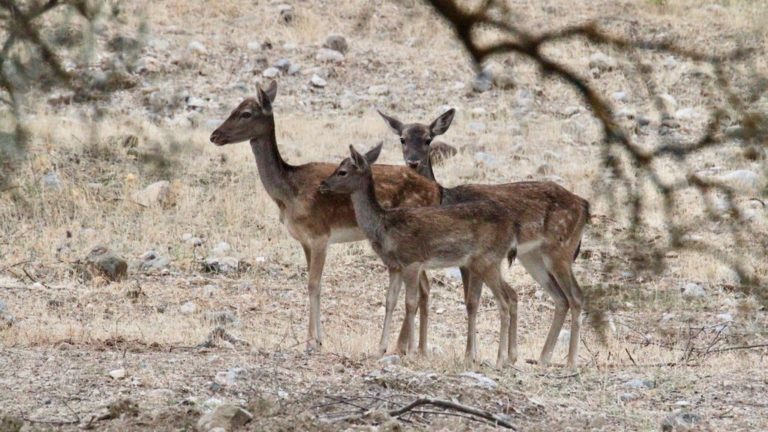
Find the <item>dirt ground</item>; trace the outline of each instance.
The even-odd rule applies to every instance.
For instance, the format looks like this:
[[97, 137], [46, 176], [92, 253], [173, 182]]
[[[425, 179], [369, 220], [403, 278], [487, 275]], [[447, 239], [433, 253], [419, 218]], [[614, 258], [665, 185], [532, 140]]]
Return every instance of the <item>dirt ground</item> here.
[[[225, 403], [240, 406], [255, 417], [243, 430], [477, 430], [497, 427], [470, 414], [426, 405], [396, 417], [388, 413], [421, 398], [447, 400], [486, 411], [523, 430], [768, 430], [767, 318], [760, 301], [735, 289], [737, 274], [707, 255], [671, 252], [661, 273], [640, 272], [617, 245], [627, 232], [627, 216], [598, 190], [600, 125], [566, 84], [542, 78], [535, 67], [519, 58], [497, 59], [511, 74], [515, 87], [474, 92], [472, 66], [447, 27], [419, 1], [291, 1], [293, 20], [282, 21], [280, 2], [173, 0], [127, 4], [123, 25], [135, 33], [141, 21], [148, 27], [135, 76], [137, 86], [116, 93], [96, 116], [90, 106], [59, 103], [67, 94], [37, 95], [30, 109], [31, 147], [14, 189], [0, 192], [0, 316], [0, 347], [0, 431], [23, 423], [25, 430], [194, 430], [200, 417]], [[460, 152], [435, 170], [443, 185], [549, 179], [591, 201], [593, 216], [573, 268], [586, 294], [609, 299], [605, 315], [588, 306], [584, 326], [578, 371], [565, 369], [567, 331], [561, 334], [551, 368], [535, 366], [555, 305], [517, 263], [504, 272], [520, 297], [520, 360], [509, 369], [493, 369], [498, 315], [491, 294], [484, 292], [479, 321], [480, 366], [463, 363], [466, 316], [456, 270], [433, 271], [429, 356], [380, 359], [374, 355], [384, 314], [385, 269], [365, 241], [332, 246], [322, 280], [323, 352], [305, 353], [308, 308], [306, 268], [300, 246], [279, 223], [277, 209], [262, 187], [247, 143], [215, 148], [207, 137], [237, 103], [267, 81], [262, 72], [281, 58], [300, 68], [295, 73], [279, 72], [274, 110], [279, 148], [288, 162], [341, 161], [350, 143], [364, 149], [384, 140], [382, 163], [402, 164], [398, 142], [375, 112], [375, 106], [405, 121], [429, 122], [449, 107], [457, 108], [457, 118], [443, 138]], [[666, 37], [686, 46], [727, 50], [744, 42], [759, 47], [751, 66], [764, 74], [768, 6], [764, 2], [628, 1], [564, 2], [509, 1], [529, 29], [546, 29], [594, 20], [608, 31], [652, 39]], [[548, 47], [550, 55], [587, 77], [620, 110], [661, 123], [630, 64], [622, 55], [579, 40]], [[681, 138], [697, 138], [706, 120], [707, 66], [651, 51], [641, 53], [661, 90], [674, 98]], [[128, 278], [119, 282], [87, 277], [80, 263], [95, 245], [104, 245], [129, 261]], [[693, 168], [721, 173], [748, 169], [765, 177], [765, 160], [746, 161], [732, 156], [740, 150], [735, 141], [724, 148], [698, 154], [690, 163]], [[700, 223], [695, 235], [731, 253], [723, 224], [703, 218], [700, 197], [690, 194], [679, 217]], [[753, 216], [748, 222], [755, 245], [768, 235], [765, 207], [754, 206], [761, 193], [756, 186], [735, 198]], [[339, 63], [319, 61], [316, 56], [328, 35], [343, 34], [350, 47]], [[138, 205], [134, 193], [159, 180], [169, 181], [169, 193], [161, 205]], [[239, 262], [239, 271], [210, 273], [202, 263], [219, 248]], [[592, 74], [589, 57], [600, 51], [619, 60], [615, 68]], [[654, 128], [634, 136], [641, 145], [651, 145], [660, 137]], [[658, 209], [648, 219], [648, 232], [665, 233]], [[167, 260], [160, 266], [141, 267], [148, 250]], [[746, 255], [740, 260], [765, 275], [764, 260]], [[10, 115], [2, 112], [0, 130], [11, 131]], [[106, 28], [97, 42], [106, 46], [115, 33]], [[326, 82], [323, 88], [309, 83], [315, 74]], [[679, 175], [669, 163], [668, 178]], [[98, 60], [111, 61], [108, 49]]]

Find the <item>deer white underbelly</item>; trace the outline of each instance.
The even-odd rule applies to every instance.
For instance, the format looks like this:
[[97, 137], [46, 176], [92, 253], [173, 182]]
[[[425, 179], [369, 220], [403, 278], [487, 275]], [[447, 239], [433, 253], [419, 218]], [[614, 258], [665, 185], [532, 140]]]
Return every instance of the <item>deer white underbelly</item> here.
[[362, 230], [357, 227], [352, 228], [340, 228], [332, 229], [329, 240], [330, 243], [337, 243], [354, 242], [364, 240], [366, 237]]

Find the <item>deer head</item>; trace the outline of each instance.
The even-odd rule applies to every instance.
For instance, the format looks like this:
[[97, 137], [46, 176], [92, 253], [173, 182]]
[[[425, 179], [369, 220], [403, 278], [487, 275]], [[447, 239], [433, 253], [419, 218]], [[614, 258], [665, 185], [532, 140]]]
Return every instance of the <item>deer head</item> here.
[[350, 147], [350, 157], [344, 159], [334, 173], [322, 182], [319, 188], [320, 192], [332, 192], [344, 194], [350, 194], [356, 190], [362, 188], [366, 181], [372, 177], [370, 165], [374, 163], [378, 158], [384, 143], [380, 143], [364, 155], [364, 156], [357, 152], [351, 144]]
[[455, 109], [451, 108], [436, 119], [428, 126], [420, 123], [404, 124], [400, 121], [383, 113], [378, 111], [393, 132], [399, 136], [402, 147], [403, 156], [407, 165], [412, 168], [423, 174], [429, 169], [430, 163], [429, 157], [430, 153], [430, 145], [435, 136], [445, 133], [449, 127], [455, 114]]
[[272, 81], [266, 90], [258, 88], [257, 97], [250, 97], [243, 100], [224, 122], [211, 134], [210, 141], [219, 146], [247, 141], [251, 139], [258, 138], [270, 133], [274, 127], [274, 121], [272, 113], [272, 103], [276, 97], [277, 87], [276, 81]]

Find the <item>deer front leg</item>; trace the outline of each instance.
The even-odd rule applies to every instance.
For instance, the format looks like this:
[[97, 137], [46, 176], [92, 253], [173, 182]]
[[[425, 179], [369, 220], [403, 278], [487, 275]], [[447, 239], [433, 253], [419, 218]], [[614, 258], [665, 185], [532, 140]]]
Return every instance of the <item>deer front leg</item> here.
[[378, 350], [378, 355], [383, 355], [386, 353], [388, 345], [388, 337], [389, 335], [393, 311], [396, 305], [402, 283], [401, 269], [389, 268], [389, 285], [386, 298], [385, 313], [384, 324]]
[[322, 346], [322, 332], [320, 314], [321, 279], [326, 257], [327, 249], [327, 240], [313, 242], [310, 246], [307, 256], [310, 262], [309, 265], [308, 289], [309, 299], [309, 335], [307, 342], [307, 351], [321, 350]]
[[419, 354], [423, 356], [427, 356], [428, 346], [428, 321], [429, 311], [430, 291], [431, 289], [428, 276], [425, 271], [421, 270], [419, 274], [419, 311], [420, 317], [419, 350]]
[[419, 285], [419, 273], [420, 269], [416, 266], [412, 266], [403, 270], [402, 275], [406, 288], [406, 300], [405, 317], [398, 344], [398, 351], [402, 354], [407, 354], [414, 345], [415, 339], [415, 327], [414, 323], [415, 319], [415, 314], [418, 307]]
[[465, 358], [466, 362], [470, 365], [475, 363], [477, 359], [476, 327], [477, 313], [479, 307], [482, 291], [482, 278], [476, 275], [472, 275], [469, 271], [466, 271], [465, 305], [467, 313], [468, 322], [467, 339]]

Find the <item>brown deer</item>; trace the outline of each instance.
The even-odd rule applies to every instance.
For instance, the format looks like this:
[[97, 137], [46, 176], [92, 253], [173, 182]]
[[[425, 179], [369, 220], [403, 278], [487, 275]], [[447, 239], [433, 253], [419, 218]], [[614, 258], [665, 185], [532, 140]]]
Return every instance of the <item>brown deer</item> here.
[[[358, 224], [385, 265], [401, 274], [406, 287], [406, 314], [398, 344], [398, 352], [407, 353], [414, 340], [414, 317], [419, 301], [419, 275], [426, 269], [462, 266], [472, 277], [468, 297], [480, 296], [474, 291], [480, 291], [483, 283], [489, 286], [497, 302], [500, 315], [500, 339], [496, 365], [500, 369], [510, 360], [514, 362], [517, 356], [517, 293], [501, 278], [501, 262], [516, 245], [517, 232], [520, 228], [506, 207], [488, 199], [459, 204], [411, 208], [383, 208], [378, 198], [378, 188], [371, 170], [372, 158], [362, 156], [350, 145], [351, 156], [342, 161], [333, 174], [321, 183], [321, 190], [350, 195]], [[467, 357], [474, 362], [476, 353], [474, 316], [470, 315], [468, 323]], [[397, 299], [400, 285], [391, 285], [386, 297]]]
[[[285, 225], [291, 236], [301, 243], [308, 266], [309, 325], [308, 349], [320, 349], [322, 345], [320, 312], [321, 277], [325, 262], [327, 249], [330, 244], [364, 240], [365, 236], [357, 225], [349, 196], [317, 192], [319, 184], [333, 172], [336, 166], [328, 163], [311, 163], [293, 166], [284, 161], [277, 147], [272, 106], [277, 90], [276, 82], [272, 82], [266, 90], [259, 88], [257, 97], [244, 99], [230, 115], [210, 136], [210, 141], [219, 146], [249, 141], [255, 157], [260, 178], [267, 192], [279, 209], [281, 222]], [[435, 183], [402, 166], [376, 165], [372, 170], [377, 182], [377, 191], [384, 207], [435, 205], [439, 203], [439, 190]], [[426, 325], [428, 308], [424, 305], [420, 314], [422, 328]], [[379, 352], [385, 352], [387, 334], [383, 333]], [[393, 274], [390, 278], [390, 285], [402, 283]], [[381, 146], [372, 150], [371, 159], [376, 159]], [[421, 275], [422, 283], [427, 283], [426, 275]], [[426, 337], [419, 343], [426, 345]], [[426, 328], [420, 332], [426, 335]], [[387, 316], [385, 322], [392, 318]]]
[[[442, 205], [451, 205], [483, 199], [490, 199], [504, 206], [520, 227], [517, 250], [510, 253], [509, 259], [510, 263], [517, 257], [525, 269], [553, 298], [555, 305], [554, 317], [539, 359], [539, 364], [546, 365], [550, 362], [552, 354], [567, 313], [570, 307], [572, 320], [567, 364], [571, 369], [576, 367], [581, 324], [582, 302], [582, 292], [573, 274], [571, 266], [579, 251], [583, 229], [589, 219], [589, 202], [553, 182], [529, 181], [494, 185], [462, 185], [452, 188], [440, 187]], [[399, 136], [406, 164], [428, 179], [435, 181], [430, 154], [430, 145], [434, 137], [445, 133], [451, 124], [456, 110], [450, 109], [428, 125], [417, 123], [406, 124], [379, 111], [388, 126]], [[468, 269], [461, 267], [461, 272], [467, 310], [470, 316], [476, 313], [480, 290], [472, 291], [471, 286], [477, 283]], [[421, 299], [422, 304], [428, 304], [428, 299]]]

